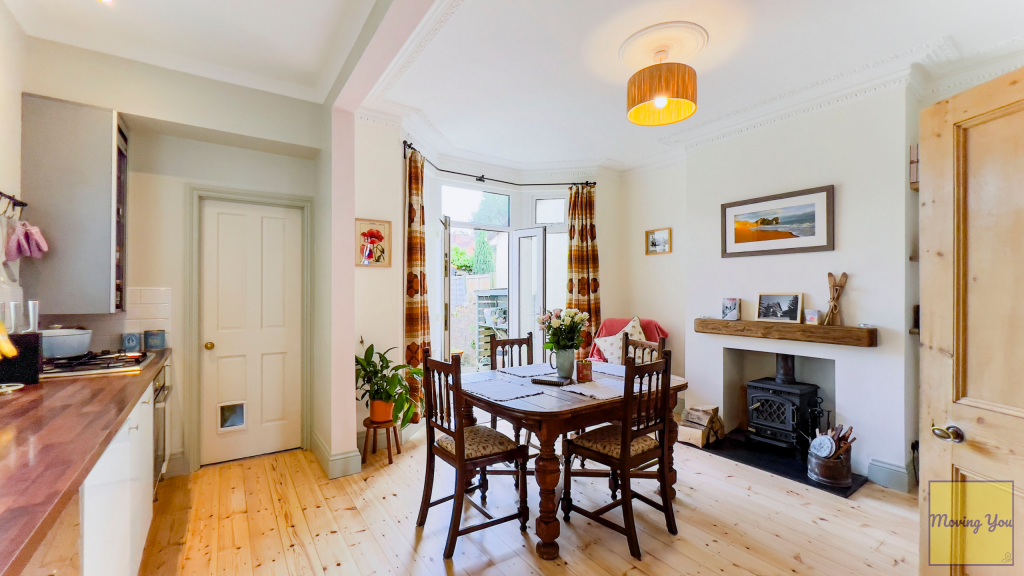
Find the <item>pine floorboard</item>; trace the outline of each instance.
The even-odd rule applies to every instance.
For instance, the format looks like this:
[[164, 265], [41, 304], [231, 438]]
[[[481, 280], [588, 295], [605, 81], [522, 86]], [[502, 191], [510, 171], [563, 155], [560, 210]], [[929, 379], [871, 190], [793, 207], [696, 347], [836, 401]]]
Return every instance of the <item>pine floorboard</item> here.
[[[870, 483], [848, 500], [680, 444], [676, 446], [677, 496], [673, 504], [680, 534], [673, 536], [666, 531], [663, 515], [639, 502], [633, 505], [643, 560], [630, 557], [625, 538], [576, 514], [561, 526], [559, 559], [548, 562], [536, 556], [533, 527], [538, 508], [537, 484], [529, 478], [530, 529], [524, 534], [513, 521], [459, 538], [453, 560], [441, 558], [453, 507], [449, 502], [431, 509], [425, 528], [415, 527], [424, 474], [425, 436], [422, 432], [405, 444], [391, 466], [384, 451], [372, 456], [359, 474], [329, 481], [310, 451], [297, 450], [208, 466], [191, 475], [162, 481], [140, 574], [149, 576], [218, 575], [261, 576], [377, 575], [544, 576], [636, 575], [809, 576], [913, 575], [917, 573], [917, 499]], [[573, 477], [573, 502], [592, 509], [610, 501], [607, 479]], [[509, 514], [517, 507], [511, 476], [491, 477], [487, 506], [494, 516]], [[439, 459], [434, 487], [435, 499], [453, 492], [454, 472]], [[480, 522], [484, 517], [468, 505], [463, 512], [463, 527]], [[655, 481], [634, 481], [634, 489], [655, 497]], [[621, 512], [613, 511], [607, 517], [621, 524]]]

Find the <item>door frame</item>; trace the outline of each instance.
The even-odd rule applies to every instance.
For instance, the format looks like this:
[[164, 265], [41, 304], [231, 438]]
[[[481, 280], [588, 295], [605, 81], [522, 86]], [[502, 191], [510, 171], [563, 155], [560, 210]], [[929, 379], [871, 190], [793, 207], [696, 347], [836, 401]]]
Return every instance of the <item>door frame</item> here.
[[200, 327], [200, 285], [201, 281], [200, 258], [201, 209], [204, 200], [296, 209], [301, 211], [302, 233], [302, 290], [303, 300], [301, 312], [302, 329], [301, 388], [301, 448], [309, 449], [312, 423], [312, 316], [313, 304], [312, 281], [312, 197], [297, 196], [188, 184], [188, 208], [186, 213], [187, 239], [186, 301], [184, 366], [183, 399], [184, 456], [190, 473], [200, 468], [201, 436], [201, 402], [199, 348], [201, 340]]

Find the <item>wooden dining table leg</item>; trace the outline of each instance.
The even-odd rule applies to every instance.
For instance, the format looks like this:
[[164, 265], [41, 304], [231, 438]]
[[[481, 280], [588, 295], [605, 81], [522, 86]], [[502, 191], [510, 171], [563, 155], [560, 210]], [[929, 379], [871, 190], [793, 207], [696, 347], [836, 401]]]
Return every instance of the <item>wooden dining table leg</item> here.
[[554, 560], [559, 556], [559, 547], [556, 541], [560, 533], [560, 524], [557, 516], [558, 504], [555, 491], [560, 479], [560, 461], [555, 452], [555, 443], [560, 435], [545, 424], [537, 434], [540, 445], [540, 454], [536, 457], [535, 468], [535, 477], [540, 489], [540, 497], [539, 514], [536, 521], [536, 534], [540, 540], [535, 547], [541, 559]]
[[[674, 447], [678, 438], [678, 425], [674, 417], [667, 419], [666, 426], [666, 439], [671, 449], [668, 450], [666, 463], [667, 471], [668, 497], [673, 500], [676, 496], [676, 491], [674, 487], [677, 480], [677, 474], [674, 465]], [[670, 414], [674, 414], [674, 409], [677, 404], [677, 394], [669, 394]]]

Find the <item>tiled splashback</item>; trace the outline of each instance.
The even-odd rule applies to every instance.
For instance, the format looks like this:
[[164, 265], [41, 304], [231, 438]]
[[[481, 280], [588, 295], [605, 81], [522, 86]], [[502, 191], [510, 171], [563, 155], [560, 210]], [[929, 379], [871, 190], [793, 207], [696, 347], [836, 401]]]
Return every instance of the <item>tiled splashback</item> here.
[[110, 314], [84, 315], [47, 315], [43, 309], [40, 319], [40, 326], [45, 329], [53, 325], [69, 326], [81, 326], [93, 331], [91, 346], [92, 351], [110, 350], [115, 351], [121, 348], [121, 339], [123, 333], [141, 333], [147, 330], [164, 330], [168, 332], [167, 341], [170, 342], [171, 312], [171, 294], [169, 288], [129, 288], [127, 290], [127, 311]]

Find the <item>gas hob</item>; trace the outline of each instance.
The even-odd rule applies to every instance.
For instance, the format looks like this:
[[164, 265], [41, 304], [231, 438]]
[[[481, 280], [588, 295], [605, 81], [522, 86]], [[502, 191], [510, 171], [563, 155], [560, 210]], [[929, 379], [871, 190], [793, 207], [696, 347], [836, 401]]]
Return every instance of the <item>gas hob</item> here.
[[103, 351], [98, 353], [91, 352], [77, 357], [44, 360], [40, 378], [45, 379], [63, 377], [139, 373], [152, 359], [152, 355], [145, 352], [136, 352], [130, 353]]

